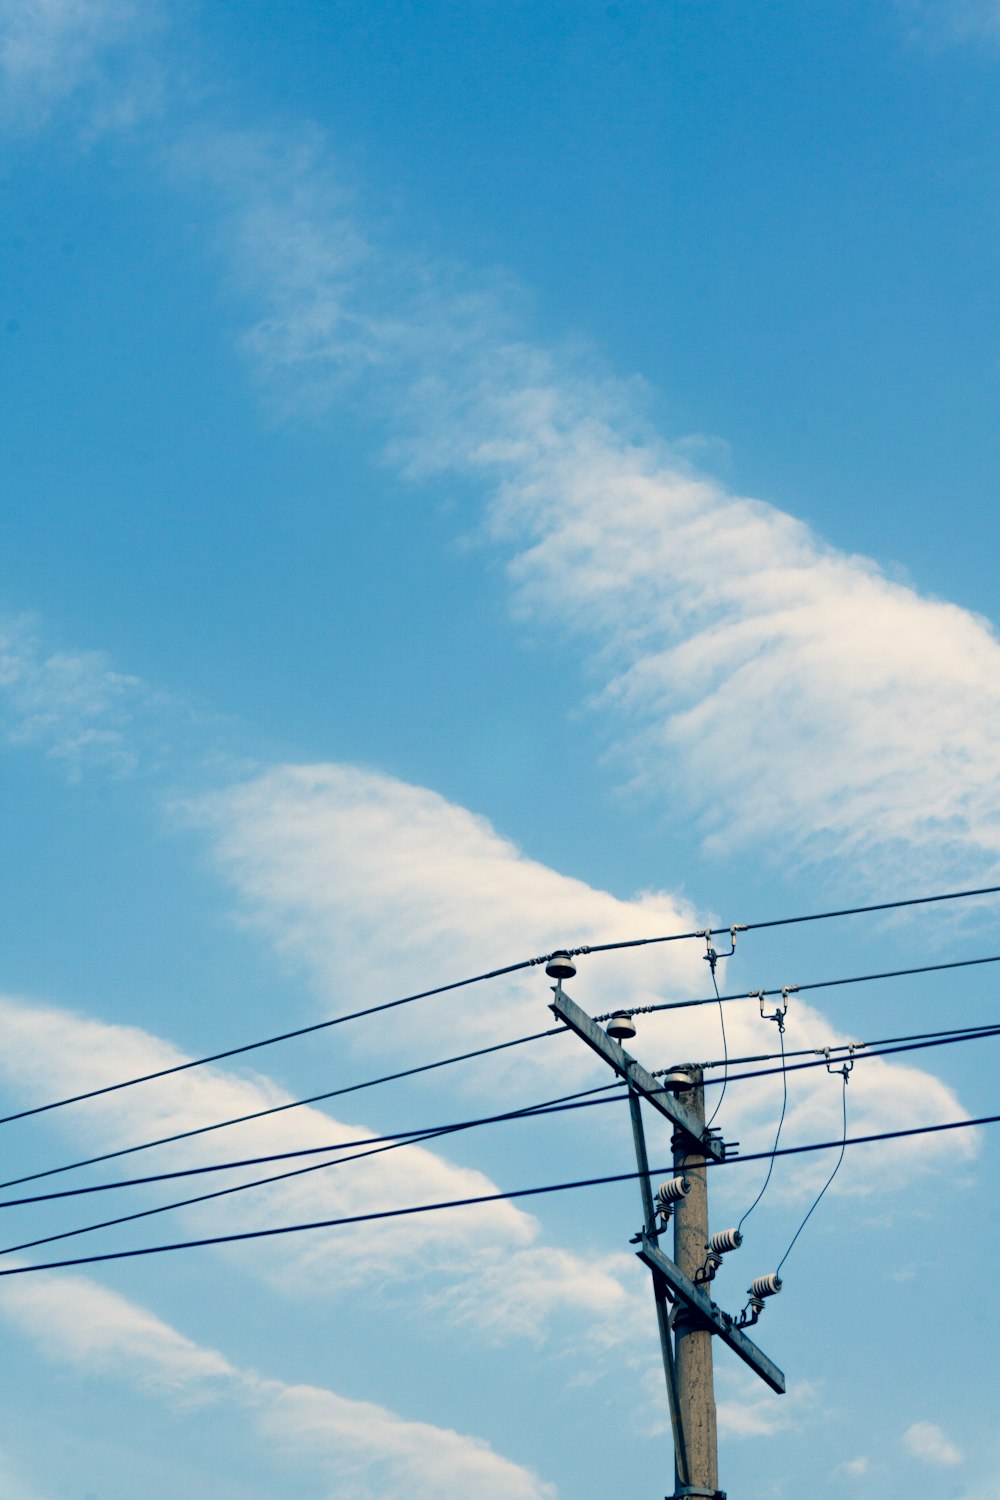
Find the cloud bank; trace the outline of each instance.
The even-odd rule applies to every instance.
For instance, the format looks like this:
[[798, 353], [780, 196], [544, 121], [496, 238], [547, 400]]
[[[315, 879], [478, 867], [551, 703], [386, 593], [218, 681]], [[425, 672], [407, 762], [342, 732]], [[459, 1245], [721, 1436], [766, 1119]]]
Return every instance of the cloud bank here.
[[251, 1370], [238, 1368], [218, 1352], [195, 1343], [143, 1307], [82, 1277], [54, 1276], [24, 1284], [0, 1283], [0, 1312], [50, 1360], [86, 1376], [116, 1380], [153, 1398], [171, 1400], [176, 1422], [183, 1422], [183, 1409], [210, 1403], [248, 1423], [263, 1463], [281, 1458], [284, 1473], [289, 1462], [306, 1474], [315, 1473], [339, 1495], [358, 1500], [398, 1500], [417, 1494], [430, 1500], [449, 1500], [458, 1493], [473, 1493], [487, 1500], [554, 1500], [555, 1489], [523, 1467], [497, 1454], [485, 1441], [430, 1424], [408, 1420], [375, 1403], [350, 1399], [327, 1389], [270, 1380]]

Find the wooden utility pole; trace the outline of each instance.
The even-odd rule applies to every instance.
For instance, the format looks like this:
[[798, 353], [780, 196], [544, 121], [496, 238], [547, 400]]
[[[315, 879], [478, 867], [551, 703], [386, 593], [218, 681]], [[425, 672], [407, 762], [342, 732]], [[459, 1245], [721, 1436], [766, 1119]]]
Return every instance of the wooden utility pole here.
[[[681, 1308], [675, 1318], [676, 1367], [680, 1399], [680, 1420], [685, 1442], [687, 1479], [677, 1465], [676, 1494], [695, 1492], [714, 1497], [718, 1492], [718, 1461], [716, 1408], [714, 1395], [712, 1329], [694, 1309]], [[708, 1197], [704, 1154], [692, 1149], [692, 1139], [680, 1130], [673, 1137], [674, 1174], [688, 1179], [689, 1193], [674, 1204], [674, 1260], [679, 1271], [696, 1284], [705, 1265], [709, 1236]], [[703, 1076], [700, 1068], [686, 1068], [693, 1085], [680, 1096], [703, 1131], [705, 1122]]]
[[[777, 1393], [785, 1392], [784, 1375], [742, 1330], [742, 1323], [756, 1321], [761, 1303], [754, 1304], [754, 1318], [736, 1318], [720, 1309], [707, 1292], [721, 1256], [711, 1257], [705, 1161], [725, 1161], [726, 1144], [705, 1126], [702, 1070], [695, 1065], [674, 1069], [666, 1079], [657, 1079], [623, 1049], [618, 1039], [634, 1036], [634, 1024], [625, 1013], [613, 1018], [606, 1031], [563, 992], [562, 981], [577, 972], [570, 955], [556, 952], [547, 963], [546, 973], [556, 980], [551, 1011], [602, 1058], [627, 1083], [643, 1217], [642, 1229], [633, 1239], [639, 1258], [651, 1271], [675, 1450], [675, 1500], [726, 1500], [718, 1485], [717, 1430], [713, 1378], [713, 1337], [718, 1337]], [[653, 1197], [641, 1109], [644, 1102], [673, 1123], [673, 1182], [661, 1188], [659, 1223]], [[674, 1219], [674, 1260], [667, 1256], [658, 1244], [670, 1214]]]

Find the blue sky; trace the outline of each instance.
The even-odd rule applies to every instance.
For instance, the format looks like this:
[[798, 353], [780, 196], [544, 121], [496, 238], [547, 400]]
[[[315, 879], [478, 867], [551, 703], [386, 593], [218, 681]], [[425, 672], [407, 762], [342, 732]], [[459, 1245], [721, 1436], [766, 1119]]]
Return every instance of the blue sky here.
[[[3, 816], [0, 1085], [6, 1112], [552, 949], [1000, 882], [1000, 657], [996, 621], [998, 79], [1000, 15], [992, 1], [563, 3], [130, 4], [128, 0], [6, 0], [0, 7], [2, 266], [0, 717]], [[668, 1493], [672, 1469], [648, 1288], [628, 1246], [638, 1209], [628, 1184], [590, 1193], [0, 1281], [5, 1360], [0, 1475], [11, 1500], [255, 1500], [477, 1495], [493, 1500]], [[999, 1491], [989, 1327], [976, 1293], [991, 1275], [997, 1150], [987, 1130], [854, 1151], [796, 1248], [759, 1340], [790, 1378], [779, 1401], [718, 1351], [722, 1486], [750, 1500], [809, 1493], [988, 1499]], [[545, 1028], [545, 977], [529, 973], [4, 1128], [12, 1177]], [[81, 1254], [629, 1169], [626, 1122], [611, 1110], [497, 1127], [62, 1243]], [[126, 1159], [164, 1170], [393, 1131], [532, 1102], [603, 1080], [566, 1037]], [[994, 953], [995, 903], [745, 935], [720, 978], [735, 991]], [[789, 1048], [995, 1020], [990, 968], [792, 998]], [[846, 1097], [852, 1130], [884, 1130], [996, 1112], [989, 1042], [857, 1065]], [[572, 993], [593, 1011], [706, 993], [697, 944], [585, 959]], [[749, 1278], [775, 1265], [831, 1163], [824, 1156], [780, 1164], [717, 1295], [736, 1310]], [[721, 1055], [717, 1012], [644, 1020], [635, 1049], [647, 1065]], [[720, 1122], [751, 1151], [773, 1140], [781, 1088], [769, 1077], [728, 1091]], [[836, 1134], [840, 1085], [820, 1071], [790, 1085], [788, 1144]], [[73, 1203], [6, 1211], [4, 1248], [106, 1215]], [[718, 1173], [712, 1223], [738, 1219], [761, 1180], [751, 1164]], [[729, 1008], [731, 1049], [771, 1051], [776, 1035], [751, 1003]], [[162, 1186], [109, 1195], [120, 1212], [167, 1201]]]

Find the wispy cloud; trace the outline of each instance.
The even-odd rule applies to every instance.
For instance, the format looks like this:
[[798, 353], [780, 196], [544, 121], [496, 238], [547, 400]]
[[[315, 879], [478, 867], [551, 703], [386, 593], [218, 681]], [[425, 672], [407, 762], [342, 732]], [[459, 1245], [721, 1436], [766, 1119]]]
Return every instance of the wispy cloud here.
[[31, 746], [63, 764], [74, 779], [91, 764], [118, 774], [133, 770], [137, 762], [136, 747], [129, 741], [129, 731], [137, 701], [151, 698], [137, 678], [115, 671], [105, 653], [59, 650], [48, 645], [36, 621], [24, 618], [0, 621], [0, 732], [12, 746]]
[[788, 513], [730, 492], [695, 470], [645, 422], [641, 387], [608, 378], [590, 357], [535, 348], [519, 339], [503, 298], [451, 288], [427, 268], [396, 265], [364, 244], [337, 194], [326, 190], [321, 148], [314, 143], [291, 162], [284, 147], [270, 166], [259, 145], [251, 187], [244, 167], [229, 178], [227, 234], [246, 289], [264, 310], [247, 339], [264, 374], [311, 405], [341, 396], [345, 368], [370, 378], [365, 394], [391, 408], [389, 453], [413, 479], [451, 470], [476, 479], [485, 494], [485, 533], [507, 554], [515, 609], [578, 640], [598, 688], [593, 698], [636, 781], [652, 799], [683, 796], [700, 813], [709, 843], [753, 844], [780, 859], [838, 859], [856, 887], [919, 869], [924, 879], [994, 870], [1000, 851], [1000, 776], [993, 751], [1000, 729], [1000, 645], [986, 620], [890, 580], [873, 560], [836, 551]]
[[896, 0], [896, 6], [907, 34], [913, 41], [933, 46], [959, 45], [987, 40], [1000, 40], [1000, 4], [995, 0]]
[[499, 1455], [483, 1440], [423, 1422], [410, 1421], [375, 1403], [350, 1399], [327, 1389], [270, 1380], [253, 1371], [236, 1367], [217, 1351], [197, 1344], [144, 1308], [82, 1277], [50, 1277], [27, 1288], [0, 1282], [0, 1312], [33, 1341], [44, 1356], [92, 1378], [114, 1379], [151, 1397], [171, 1399], [176, 1422], [184, 1419], [177, 1409], [213, 1400], [248, 1418], [262, 1458], [280, 1457], [286, 1474], [289, 1462], [299, 1469], [318, 1470], [337, 1493], [358, 1500], [398, 1500], [416, 1493], [430, 1500], [448, 1500], [457, 1493], [474, 1493], [488, 1500], [552, 1500], [556, 1492], [527, 1469]]
[[141, 45], [159, 32], [163, 14], [158, 0], [9, 0], [2, 0], [0, 7], [0, 79], [4, 85], [0, 121], [7, 130], [25, 131], [42, 127], [58, 107], [86, 98], [85, 129], [120, 128], [148, 112], [156, 92], [156, 72]]

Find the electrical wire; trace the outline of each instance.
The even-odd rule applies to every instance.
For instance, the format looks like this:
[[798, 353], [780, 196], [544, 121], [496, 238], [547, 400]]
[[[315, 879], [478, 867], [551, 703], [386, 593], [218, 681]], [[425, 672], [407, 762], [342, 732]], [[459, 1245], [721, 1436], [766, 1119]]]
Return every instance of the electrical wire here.
[[[562, 949], [520, 961], [456, 981], [246, 1043], [29, 1108], [0, 1117], [2, 1125], [177, 1074], [383, 1012], [427, 998], [453, 991], [544, 964], [558, 952], [575, 956], [629, 949], [646, 945], [705, 938], [724, 933], [745, 932], [976, 897], [1000, 893], [1000, 886], [964, 890], [745, 924]], [[655, 1010], [705, 1003], [711, 1000], [641, 1008], [624, 1012], [633, 1015]], [[746, 997], [735, 995], [720, 997], [720, 1001]], [[850, 984], [857, 980], [830, 981]], [[936, 968], [957, 967], [961, 965], [941, 965]], [[995, 958], [968, 962], [992, 962]], [[931, 971], [927, 969], [899, 973]], [[820, 986], [798, 986], [802, 989]]]
[[5, 1247], [0, 1250], [1, 1256], [131, 1222], [334, 1167], [481, 1126], [563, 1112], [610, 1101], [584, 1097], [603, 1092], [616, 1086], [612, 1084], [559, 1097], [541, 1104], [486, 1117], [404, 1133], [397, 1137], [381, 1138], [384, 1143], [333, 1160], [316, 1163], [178, 1200]]
[[[551, 1101], [498, 1115], [457, 1122], [442, 1126], [430, 1126], [399, 1130], [386, 1134], [228, 1160], [82, 1186], [0, 1200], [0, 1209], [28, 1206], [155, 1184], [319, 1155], [394, 1142], [401, 1145], [418, 1143], [425, 1137], [462, 1130], [497, 1120], [561, 1111], [577, 1106]], [[625, 1087], [623, 1079], [581, 1091], [566, 1099], [581, 1099]], [[589, 1101], [595, 1103], [615, 1102], [610, 1098]]]
[[723, 1069], [722, 1089], [711, 1115], [706, 1123], [706, 1131], [711, 1127], [720, 1110], [725, 1096], [728, 1080], [728, 1044], [725, 1021], [725, 1013], [718, 987], [716, 976], [716, 966], [714, 960], [710, 960], [710, 968], [713, 987], [716, 998], [719, 1003], [719, 1015], [724, 1056]]
[[[464, 1207], [616, 1184], [673, 1172], [672, 1164], [642, 1172], [634, 1171], [460, 1198], [316, 1221], [303, 1222], [120, 1250], [61, 1260], [0, 1268], [0, 1278], [159, 1254], [175, 1251], [275, 1237], [313, 1230], [338, 1228], [360, 1223], [375, 1222]], [[706, 1162], [706, 1167], [738, 1165], [768, 1158], [772, 1155], [787, 1156], [844, 1146], [867, 1144], [978, 1126], [1000, 1123], [1000, 1113], [989, 1116], [803, 1145], [727, 1159], [722, 1162]]]
[[154, 1139], [0, 1182], [0, 1191], [56, 1175], [113, 1160], [160, 1146], [170, 1144], [314, 1103], [370, 1088], [387, 1082], [398, 1081], [460, 1062], [471, 1060], [566, 1032], [564, 1025], [457, 1055], [311, 1096]]
[[[968, 1027], [943, 1029], [939, 1031], [901, 1035], [877, 1039], [867, 1042], [837, 1044], [831, 1047], [831, 1051], [845, 1051], [852, 1047], [861, 1048], [879, 1047], [895, 1043], [903, 1043], [934, 1038], [947, 1038], [996, 1034], [1000, 1029], [1000, 1022]], [[706, 1061], [698, 1064], [703, 1070], [721, 1067], [726, 1063], [730, 1067], [759, 1062], [773, 1061], [781, 1057], [780, 1053], [750, 1055], [742, 1057]], [[785, 1052], [786, 1059], [801, 1056], [813, 1056], [821, 1049], [803, 1048]], [[669, 1072], [672, 1068], [653, 1069], [652, 1076], [661, 1076]]]
[[[336, 1143], [240, 1158], [101, 1183], [0, 1201], [0, 1210], [8, 1207], [23, 1206], [137, 1186], [259, 1165], [337, 1150], [345, 1150], [352, 1146], [377, 1144], [385, 1140], [421, 1135], [426, 1130], [438, 1127], [423, 1127], [412, 1131], [396, 1131], [390, 1135], [367, 1138], [359, 1141]], [[875, 1042], [852, 1044], [867, 1049], [854, 1054], [856, 1062], [868, 1058], [950, 1044], [954, 1042], [981, 1040], [1000, 1035], [1000, 1024], [975, 1028], [966, 1028], [881, 1039]], [[785, 1058], [809, 1055], [811, 1059], [808, 1063], [790, 1064], [785, 1068], [765, 1069], [741, 1073], [728, 1073], [729, 1080], [736, 1083], [761, 1077], [774, 1076], [779, 1073], [826, 1066], [828, 1060], [825, 1056], [816, 1056], [817, 1049], [799, 1049], [793, 1052], [785, 1052]], [[99, 1162], [146, 1148], [137, 1146], [96, 1158], [88, 1159], [1, 1184], [0, 1189], [7, 1188], [95, 1162]], [[387, 1075], [387, 1077], [409, 1076], [409, 1072], [418, 1072], [472, 1056], [535, 1039], [533, 1035], [485, 1049], [412, 1070], [402, 1075]], [[767, 1061], [780, 1057], [779, 1053], [734, 1060], [740, 1062], [761, 1060]], [[387, 1081], [379, 1079], [347, 1087], [343, 1092], [368, 1087], [371, 1083]], [[166, 1140], [181, 1138], [186, 1134], [198, 1134], [221, 1127], [208, 1126]], [[848, 1051], [851, 1044], [841, 1044], [830, 1052]], [[556, 1028], [551, 1031], [537, 1034], [543, 1036], [558, 1034], [563, 1028]], [[705, 1079], [706, 1086], [717, 1084], [719, 1080]], [[608, 1089], [623, 1087], [619, 1082], [608, 1085]], [[705, 1063], [702, 1067], [722, 1066], [721, 1064]], [[673, 1070], [659, 1069], [654, 1076]], [[277, 1106], [281, 1110], [293, 1106]], [[901, 1045], [881, 1045], [896, 1042]], [[588, 1092], [602, 1092], [600, 1088]], [[221, 1125], [239, 1122], [227, 1121]], [[255, 1115], [239, 1119], [259, 1117]]]
[[579, 949], [573, 952], [596, 953], [688, 939], [730, 934], [735, 930], [739, 932], [756, 931], [779, 927], [964, 899], [1000, 893], [1000, 886], [995, 886], [936, 894], [924, 897], [906, 899], [744, 924], [735, 924], [681, 934], [673, 934], [660, 937], [626, 940]]
[[717, 1003], [772, 997], [814, 990], [965, 968], [1000, 962], [1000, 954], [989, 956], [873, 973], [757, 990], [736, 992], [720, 996], [711, 996], [688, 1000], [657, 1003], [640, 1007], [624, 1008], [591, 1018], [598, 1022], [610, 1020], [613, 1015], [626, 1015], [632, 1017], [664, 1011], [700, 1007]]
[[843, 1134], [840, 1151], [835, 1166], [800, 1224], [788, 1246], [777, 1265], [775, 1275], [779, 1274], [783, 1265], [810, 1218], [835, 1178], [844, 1159], [847, 1140], [846, 1092], [849, 1069], [846, 1065], [842, 1072], [842, 1100]]
[[[771, 1179], [787, 1108], [788, 1097], [787, 1072], [783, 1067], [782, 1072], [783, 1098], [782, 1105], [773, 1146], [764, 1181], [754, 1200], [738, 1222], [737, 1231], [741, 1230], [744, 1223], [762, 1199]], [[779, 1020], [779, 1036], [783, 1056], [784, 1050], [784, 1027]]]
[[327, 1029], [355, 1020], [391, 1010], [418, 1001], [509, 974], [546, 962], [546, 955], [522, 961], [473, 976], [368, 1007], [180, 1063], [19, 1111], [0, 1117], [1, 1125], [184, 1072], [188, 1070]]
[[[906, 1043], [896, 1046], [877, 1047], [873, 1045], [855, 1044], [856, 1048], [865, 1047], [863, 1051], [855, 1051], [853, 1060], [858, 1061], [969, 1041], [983, 1040], [1000, 1035], [1000, 1027], [991, 1027], [985, 1029], [940, 1036], [933, 1040]], [[812, 1061], [794, 1064], [786, 1067], [727, 1074], [729, 1082], [739, 1082], [784, 1073], [825, 1066], [832, 1060], [833, 1051], [849, 1051], [849, 1043], [838, 1048], [831, 1048], [831, 1058], [821, 1056]], [[705, 1084], [716, 1084], [718, 1080], [708, 1079]]]
[[[84, 1186], [0, 1201], [0, 1208], [32, 1205], [45, 1202], [202, 1175], [347, 1149], [352, 1146], [377, 1144], [383, 1141], [419, 1136], [438, 1127], [422, 1127], [411, 1131], [395, 1131], [390, 1135], [366, 1138], [360, 1141], [342, 1142], [240, 1158]], [[1000, 1024], [975, 1028], [967, 1028], [882, 1039], [878, 1042], [852, 1044], [866, 1051], [853, 1054], [857, 1062], [867, 1058], [949, 1044], [953, 1042], [981, 1040], [1000, 1035]], [[806, 1063], [789, 1065], [785, 1068], [767, 1069], [741, 1073], [728, 1073], [729, 1081], [736, 1082], [775, 1075], [779, 1073], [826, 1066], [828, 1059], [824, 1056], [816, 1056], [817, 1049], [799, 1049], [793, 1052], [785, 1052], [785, 1058], [809, 1055], [812, 1060]], [[6, 1188], [146, 1148], [137, 1146], [103, 1156], [69, 1164], [27, 1177], [0, 1184], [0, 1189]], [[387, 1077], [409, 1076], [409, 1072], [416, 1072], [519, 1043], [559, 1033], [563, 1028], [556, 1028], [550, 1031], [519, 1039], [441, 1062]], [[738, 1062], [762, 1060], [766, 1061], [782, 1056], [776, 1053], [734, 1060]], [[368, 1087], [373, 1083], [387, 1081], [383, 1078], [351, 1086], [341, 1092]], [[164, 1140], [183, 1138], [185, 1134], [199, 1134], [222, 1126], [209, 1126]], [[830, 1052], [849, 1050], [851, 1044], [841, 1044]], [[622, 1087], [621, 1081], [605, 1086], [609, 1089]], [[717, 1084], [719, 1080], [705, 1079], [706, 1086]], [[900, 1045], [883, 1047], [881, 1043], [893, 1043], [898, 1041]], [[705, 1063], [702, 1067], [722, 1066], [721, 1064]], [[659, 1069], [654, 1076], [673, 1070]], [[588, 1092], [596, 1093], [604, 1091], [599, 1088]], [[234, 1123], [239, 1121], [224, 1121], [222, 1125]], [[293, 1106], [276, 1106], [278, 1110]], [[255, 1115], [238, 1119], [259, 1117]]]

